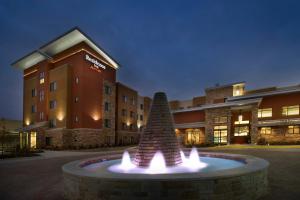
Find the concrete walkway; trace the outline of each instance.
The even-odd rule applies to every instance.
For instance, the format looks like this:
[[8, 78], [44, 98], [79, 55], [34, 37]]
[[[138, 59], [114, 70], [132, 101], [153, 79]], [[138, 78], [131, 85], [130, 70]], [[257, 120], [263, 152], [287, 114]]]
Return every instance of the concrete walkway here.
[[37, 153], [38, 156], [26, 157], [21, 157], [4, 159], [0, 160], [0, 164], [3, 163], [15, 163], [28, 161], [41, 160], [53, 158], [65, 157], [84, 156], [90, 156], [92, 157], [94, 155], [104, 155], [102, 156], [113, 154], [121, 154], [125, 151], [123, 150], [132, 151], [133, 151], [135, 147], [128, 147], [130, 148], [125, 147], [123, 148], [119, 148], [116, 150], [110, 149], [112, 150], [105, 150], [97, 149], [98, 151], [93, 150], [91, 151], [86, 150], [82, 151], [61, 151], [45, 150], [41, 153]]
[[[68, 151], [64, 152], [60, 151], [59, 152], [53, 151], [49, 152], [47, 151], [38, 157], [16, 159], [0, 161], [0, 200], [7, 200], [24, 199], [29, 200], [34, 199], [59, 200], [63, 200], [63, 180], [61, 168], [64, 164], [75, 160], [84, 159], [91, 157], [96, 157], [109, 158], [112, 154], [117, 153], [121, 156], [122, 150], [116, 151], [94, 152], [78, 152]], [[202, 149], [199, 151], [208, 151], [221, 152], [251, 155], [265, 159], [270, 162], [269, 175], [268, 174], [269, 184], [269, 194], [260, 200], [300, 200], [300, 152], [296, 152], [286, 149], [273, 151], [262, 149], [228, 149], [224, 150], [211, 148], [209, 149]]]

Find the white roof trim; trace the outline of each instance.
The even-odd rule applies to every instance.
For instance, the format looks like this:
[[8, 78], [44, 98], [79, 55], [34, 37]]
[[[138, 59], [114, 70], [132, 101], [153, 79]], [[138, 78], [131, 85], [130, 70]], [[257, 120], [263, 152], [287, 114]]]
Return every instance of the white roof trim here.
[[222, 103], [211, 104], [207, 104], [202, 106], [190, 108], [178, 110], [173, 110], [172, 113], [188, 112], [197, 111], [208, 109], [218, 108], [225, 107], [243, 106], [251, 104], [260, 103], [262, 99], [263, 98], [256, 98], [254, 99], [250, 99], [238, 101], [233, 101]]
[[277, 90], [273, 91], [265, 92], [254, 94], [244, 95], [240, 96], [230, 97], [226, 100], [229, 101], [234, 101], [247, 99], [261, 97], [275, 95], [284, 94], [289, 93], [300, 92], [300, 86], [296, 85], [298, 86], [293, 86], [284, 88], [280, 88]]
[[181, 128], [196, 128], [205, 127], [205, 122], [194, 122], [192, 123], [186, 123], [174, 124], [174, 128], [180, 129]]
[[47, 59], [46, 55], [50, 57], [51, 57], [77, 44], [81, 42], [85, 42], [86, 43], [94, 50], [102, 56], [113, 68], [117, 69], [119, 68], [119, 64], [115, 61], [87, 36], [77, 28], [75, 28], [63, 35], [55, 39], [49, 43], [39, 48], [38, 50], [31, 53], [18, 60], [11, 65], [15, 67], [24, 70], [46, 59]]

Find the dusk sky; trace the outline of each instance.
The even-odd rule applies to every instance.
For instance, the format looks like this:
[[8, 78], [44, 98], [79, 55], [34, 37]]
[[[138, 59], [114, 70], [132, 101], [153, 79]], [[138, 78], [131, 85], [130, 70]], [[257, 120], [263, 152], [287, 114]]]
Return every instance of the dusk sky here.
[[184, 100], [204, 94], [204, 89], [218, 83], [223, 84], [240, 81], [247, 81], [246, 89], [274, 86], [283, 86], [300, 83], [300, 1], [296, 0], [234, 0], [164, 1], [111, 1], [71, 1], [55, 0], [43, 1], [39, 0], [27, 1], [0, 0], [0, 117], [15, 119], [22, 119], [23, 84], [22, 71], [10, 67], [11, 63], [72, 28], [78, 26], [116, 60], [120, 63], [121, 67], [116, 78], [121, 82], [137, 90], [142, 95], [152, 96], [155, 91], [165, 91], [170, 99]]

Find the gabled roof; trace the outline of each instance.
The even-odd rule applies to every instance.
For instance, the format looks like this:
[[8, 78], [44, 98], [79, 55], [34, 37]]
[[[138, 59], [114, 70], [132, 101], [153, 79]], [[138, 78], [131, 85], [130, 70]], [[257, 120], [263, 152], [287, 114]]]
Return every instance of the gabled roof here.
[[111, 57], [98, 45], [90, 38], [83, 32], [77, 27], [76, 27], [62, 35], [58, 37], [34, 51], [30, 53], [11, 64], [14, 67], [24, 70], [44, 60], [48, 59], [57, 54], [79, 43], [84, 42], [89, 45], [89, 46], [103, 57], [110, 65], [116, 69], [120, 68], [119, 67], [119, 64]]

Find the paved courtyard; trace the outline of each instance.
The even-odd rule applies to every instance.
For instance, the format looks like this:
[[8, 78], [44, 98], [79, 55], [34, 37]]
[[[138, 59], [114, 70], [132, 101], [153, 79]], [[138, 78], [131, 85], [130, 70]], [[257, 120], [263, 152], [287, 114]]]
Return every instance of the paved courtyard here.
[[[118, 150], [101, 152], [54, 152], [48, 151], [42, 154], [44, 155], [38, 157], [1, 160], [0, 163], [0, 200], [11, 199], [49, 199], [56, 200], [63, 199], [62, 193], [63, 189], [61, 166], [66, 163], [75, 160], [98, 156], [106, 158], [113, 154], [118, 153], [122, 154], [122, 150]], [[204, 149], [201, 151], [214, 151], [241, 154], [246, 154], [255, 156], [266, 159], [270, 162], [269, 175], [269, 194], [260, 200], [300, 200], [300, 149], [245, 149], [218, 149], [214, 148], [212, 149]]]

